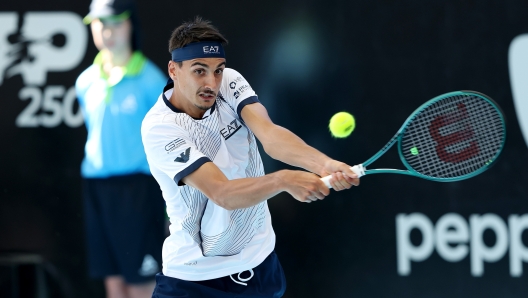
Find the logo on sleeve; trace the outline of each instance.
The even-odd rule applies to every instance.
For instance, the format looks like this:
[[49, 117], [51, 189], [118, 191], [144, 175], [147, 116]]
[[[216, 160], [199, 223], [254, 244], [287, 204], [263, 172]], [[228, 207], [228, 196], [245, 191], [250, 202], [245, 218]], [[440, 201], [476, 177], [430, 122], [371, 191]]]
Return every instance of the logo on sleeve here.
[[245, 81], [243, 77], [239, 76], [237, 77], [231, 82], [230, 82], [229, 86], [231, 89], [235, 89], [238, 82], [240, 82]]
[[185, 152], [182, 152], [179, 157], [177, 157], [174, 161], [176, 162], [185, 163], [189, 160], [190, 154], [191, 147], [190, 149], [190, 147], [186, 149]]
[[241, 93], [243, 93], [248, 90], [252, 88], [248, 85], [244, 85], [240, 87], [239, 86], [238, 91]]
[[246, 91], [251, 89], [252, 88], [248, 85], [244, 85], [240, 87], [233, 93], [233, 96], [236, 98], [234, 99], [238, 99], [239, 96]]
[[185, 141], [183, 139], [179, 138], [177, 138], [166, 145], [165, 148], [166, 152], [169, 153], [173, 151], [184, 144], [185, 144]]

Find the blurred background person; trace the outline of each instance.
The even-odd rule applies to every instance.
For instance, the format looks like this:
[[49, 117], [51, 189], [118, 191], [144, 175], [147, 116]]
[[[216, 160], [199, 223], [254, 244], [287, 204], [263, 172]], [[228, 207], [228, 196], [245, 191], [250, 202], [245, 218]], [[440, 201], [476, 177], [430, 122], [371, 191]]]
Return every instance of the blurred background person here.
[[134, 2], [129, 0], [93, 0], [84, 22], [90, 25], [94, 43], [99, 52], [94, 61], [76, 80], [76, 90], [79, 102], [83, 112], [88, 133], [81, 170], [83, 181], [83, 192], [89, 274], [91, 278], [103, 278], [108, 298], [151, 297], [154, 286], [154, 275], [161, 270], [161, 254], [165, 233], [165, 206], [159, 187], [151, 175], [141, 140], [140, 129], [144, 116], [156, 100], [165, 82], [165, 77], [159, 69], [141, 53], [139, 45], [139, 31], [137, 10]]

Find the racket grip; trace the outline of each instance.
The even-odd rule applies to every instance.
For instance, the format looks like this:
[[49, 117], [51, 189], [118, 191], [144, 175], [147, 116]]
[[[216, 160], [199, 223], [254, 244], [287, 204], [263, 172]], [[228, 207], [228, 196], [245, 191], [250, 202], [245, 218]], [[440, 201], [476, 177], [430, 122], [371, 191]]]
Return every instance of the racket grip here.
[[[357, 174], [358, 178], [359, 178], [364, 175], [365, 175], [365, 169], [362, 164], [358, 164], [360, 165], [356, 165], [350, 168], [353, 172]], [[327, 187], [331, 189], [332, 187], [330, 183], [329, 182], [332, 177], [333, 176], [329, 175], [322, 178], [321, 179], [325, 184]]]

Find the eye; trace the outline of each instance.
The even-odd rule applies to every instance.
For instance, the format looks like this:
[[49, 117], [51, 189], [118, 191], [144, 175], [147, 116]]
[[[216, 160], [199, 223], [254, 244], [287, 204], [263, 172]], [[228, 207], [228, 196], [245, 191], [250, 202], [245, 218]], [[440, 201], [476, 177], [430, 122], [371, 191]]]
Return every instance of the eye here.
[[222, 74], [224, 70], [223, 68], [219, 68], [221, 69], [217, 69], [215, 72], [215, 74]]
[[205, 72], [204, 71], [203, 69], [198, 69], [194, 70], [195, 73], [199, 75], [201, 75]]

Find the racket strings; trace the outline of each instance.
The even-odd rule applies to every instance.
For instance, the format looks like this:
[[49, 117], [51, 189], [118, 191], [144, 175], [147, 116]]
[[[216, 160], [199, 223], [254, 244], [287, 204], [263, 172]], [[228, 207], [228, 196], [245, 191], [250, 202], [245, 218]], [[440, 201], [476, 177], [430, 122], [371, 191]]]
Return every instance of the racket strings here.
[[[444, 171], [444, 176], [449, 176], [449, 172], [452, 171], [454, 175], [463, 175], [477, 170], [487, 162], [489, 161], [488, 157], [493, 157], [494, 150], [490, 156], [489, 149], [494, 147], [493, 144], [487, 144], [489, 146], [482, 146], [482, 144], [486, 144], [485, 132], [489, 132], [493, 133], [495, 130], [484, 124], [493, 122], [494, 120], [486, 119], [487, 122], [473, 119], [473, 126], [468, 126], [467, 119], [464, 121], [457, 121], [458, 127], [452, 128], [452, 131], [448, 130], [441, 135], [461, 137], [459, 133], [458, 136], [456, 133], [462, 130], [470, 133], [466, 136], [470, 140], [455, 140], [454, 144], [448, 143], [446, 144], [441, 142], [435, 147], [438, 155], [438, 148], [445, 150], [444, 154], [459, 154], [458, 159], [452, 160], [447, 165], [444, 163], [438, 163], [437, 167]], [[489, 113], [484, 113], [483, 116], [489, 118]], [[500, 142], [499, 145], [496, 149], [500, 149]], [[473, 159], [470, 157], [476, 157]]]
[[476, 95], [469, 94], [446, 97], [435, 102], [426, 107], [409, 120], [402, 137], [400, 147], [402, 155], [410, 167], [421, 174], [438, 178], [452, 178], [466, 175], [479, 170], [494, 159], [500, 151], [505, 138], [505, 134], [502, 117], [498, 109], [488, 101]]
[[[445, 141], [449, 142], [450, 140], [449, 136], [453, 137], [454, 136], [460, 137], [460, 134], [456, 135], [456, 133], [462, 130], [467, 131], [472, 135], [468, 136], [470, 140], [455, 140], [459, 142], [450, 143], [445, 143], [439, 142], [436, 147], [438, 155], [438, 148], [445, 150], [445, 154], [457, 154], [462, 155], [457, 159], [448, 164], [442, 163], [437, 164], [443, 171], [450, 172], [450, 165], [454, 170], [458, 170], [459, 174], [465, 174], [476, 170], [487, 160], [470, 159], [471, 156], [463, 156], [466, 153], [475, 155], [475, 157], [485, 158], [488, 154], [485, 152], [478, 154], [479, 150], [492, 148], [494, 146], [478, 146], [487, 140], [480, 140], [486, 135], [481, 132], [493, 132], [494, 128], [490, 129], [482, 125], [490, 122], [480, 121], [477, 119], [472, 119], [474, 126], [468, 126], [468, 118], [456, 122], [458, 126], [446, 131], [443, 135], [448, 136]], [[489, 118], [489, 113], [483, 113], [482, 116]], [[474, 133], [477, 140], [471, 140], [471, 138]], [[476, 114], [477, 117], [481, 115]]]

